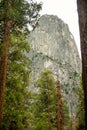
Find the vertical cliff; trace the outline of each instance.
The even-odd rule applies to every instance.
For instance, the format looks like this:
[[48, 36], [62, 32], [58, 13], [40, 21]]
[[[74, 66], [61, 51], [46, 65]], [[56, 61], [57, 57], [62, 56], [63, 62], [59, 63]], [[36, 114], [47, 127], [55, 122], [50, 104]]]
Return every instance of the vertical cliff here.
[[79, 77], [81, 73], [81, 67], [80, 60], [78, 52], [75, 41], [73, 36], [70, 32], [67, 24], [66, 24], [60, 19], [56, 16], [50, 15], [44, 15], [40, 18], [38, 26], [34, 31], [32, 31], [29, 37], [29, 41], [31, 46], [31, 51], [29, 55], [30, 59], [31, 57], [32, 65], [32, 75], [34, 77], [30, 80], [34, 83], [34, 82], [38, 77], [40, 72], [44, 70], [44, 69], [48, 69], [52, 71], [56, 81], [57, 77], [59, 81], [60, 79], [62, 93], [64, 98], [69, 105], [70, 110], [71, 114], [75, 113], [75, 110], [77, 101], [76, 90], [78, 86], [79, 82]]

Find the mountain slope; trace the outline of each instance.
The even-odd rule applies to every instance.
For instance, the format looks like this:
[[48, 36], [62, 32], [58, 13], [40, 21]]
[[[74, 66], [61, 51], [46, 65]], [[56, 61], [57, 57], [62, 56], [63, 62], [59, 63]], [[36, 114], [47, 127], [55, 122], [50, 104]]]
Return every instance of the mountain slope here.
[[38, 27], [33, 31], [31, 33], [29, 37], [29, 39], [31, 47], [31, 51], [29, 55], [29, 58], [31, 58], [32, 64], [32, 74], [33, 78], [31, 80], [34, 84], [34, 82], [38, 77], [40, 72], [44, 70], [44, 69], [48, 69], [52, 71], [56, 80], [60, 80], [61, 84], [61, 88], [62, 90], [63, 96], [68, 104], [69, 104], [69, 106], [71, 114], [76, 112], [75, 111], [77, 102], [76, 90], [78, 86], [79, 82], [79, 77], [81, 73], [81, 64], [78, 52], [75, 41], [73, 36], [70, 32], [68, 26], [60, 19], [56, 16], [50, 15], [44, 15], [40, 18]]

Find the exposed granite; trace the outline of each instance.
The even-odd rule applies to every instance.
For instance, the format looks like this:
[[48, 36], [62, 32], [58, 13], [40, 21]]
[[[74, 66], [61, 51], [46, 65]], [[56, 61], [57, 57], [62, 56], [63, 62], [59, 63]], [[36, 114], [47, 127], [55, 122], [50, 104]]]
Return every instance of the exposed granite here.
[[31, 48], [31, 53], [30, 51], [29, 58], [31, 59], [32, 63], [32, 75], [33, 75], [31, 80], [34, 84], [34, 82], [38, 77], [40, 72], [44, 70], [45, 69], [50, 69], [53, 73], [56, 81], [57, 78], [57, 76], [61, 83], [61, 87], [63, 95], [69, 104], [71, 113], [75, 113], [75, 110], [77, 102], [76, 90], [78, 86], [79, 82], [79, 77], [81, 73], [81, 63], [76, 45], [73, 35], [70, 32], [67, 24], [66, 24], [60, 19], [56, 16], [50, 15], [44, 15], [40, 18], [38, 27], [33, 31], [30, 33], [29, 40]]

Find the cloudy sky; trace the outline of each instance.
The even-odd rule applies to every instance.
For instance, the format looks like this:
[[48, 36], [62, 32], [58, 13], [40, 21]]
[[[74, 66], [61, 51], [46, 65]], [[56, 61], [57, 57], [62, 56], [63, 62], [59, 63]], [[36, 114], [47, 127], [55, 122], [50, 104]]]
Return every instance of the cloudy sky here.
[[43, 3], [42, 10], [40, 13], [42, 14], [40, 15], [47, 14], [56, 15], [60, 18], [67, 24], [69, 25], [69, 28], [71, 32], [74, 36], [74, 38], [76, 42], [79, 53], [80, 53], [80, 43], [79, 32], [78, 21], [77, 6], [76, 0], [36, 0], [37, 2], [41, 2]]

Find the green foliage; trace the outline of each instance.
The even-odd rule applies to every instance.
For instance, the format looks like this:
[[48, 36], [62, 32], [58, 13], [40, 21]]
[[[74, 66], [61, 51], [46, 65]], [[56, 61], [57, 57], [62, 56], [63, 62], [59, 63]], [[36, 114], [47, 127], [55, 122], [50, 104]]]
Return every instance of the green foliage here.
[[[29, 26], [31, 26], [33, 30], [36, 26], [39, 18], [40, 17], [39, 12], [41, 9], [41, 3], [38, 4], [38, 3], [32, 0], [1, 0], [0, 3], [0, 52], [3, 52], [1, 50], [5, 33], [5, 26], [7, 21], [11, 21], [11, 35], [14, 31], [16, 33], [14, 34], [19, 34], [19, 32], [21, 32], [26, 35], [27, 34], [29, 34]], [[1, 57], [1, 53], [0, 54]]]
[[24, 28], [22, 27], [28, 23], [32, 26], [34, 27], [36, 23], [37, 19], [38, 21], [39, 16], [39, 12], [41, 9], [41, 3], [37, 4], [37, 2], [29, 0], [28, 1], [26, 0], [13, 0], [15, 1], [11, 0], [10, 1], [8, 0], [2, 0], [0, 3], [0, 10], [1, 14], [0, 21], [9, 20], [9, 18], [12, 22], [12, 27], [15, 27]]
[[37, 120], [39, 121], [37, 122], [35, 130], [48, 130], [46, 123], [43, 119], [39, 119], [41, 120]]
[[[35, 112], [35, 130], [48, 130], [50, 126], [50, 129], [53, 130], [57, 130], [57, 116], [58, 104], [57, 89], [55, 85], [55, 82], [53, 77], [52, 72], [48, 71], [50, 70], [45, 70], [45, 71], [41, 73], [39, 79], [37, 81], [36, 85], [38, 89], [38, 94], [36, 94], [36, 102], [34, 102], [34, 108], [36, 109]], [[64, 101], [63, 102], [63, 125], [64, 129], [69, 129], [71, 124], [70, 125], [71, 121], [70, 123], [71, 119], [70, 121], [69, 111], [68, 107]]]
[[82, 80], [79, 88], [78, 91], [78, 99], [79, 103], [78, 101], [77, 114], [78, 124], [77, 129], [80, 130], [85, 130], [85, 118], [84, 114], [85, 116], [84, 105], [84, 92], [82, 86]]
[[21, 130], [25, 130], [25, 128], [30, 127], [31, 122], [30, 119], [31, 118], [30, 107], [29, 107], [31, 103], [30, 104], [31, 97], [31, 93], [28, 89], [27, 87], [29, 83], [30, 63], [29, 59], [27, 58], [26, 53], [29, 52], [30, 49], [29, 44], [27, 40], [26, 41], [24, 37], [22, 34], [17, 36], [13, 35], [11, 37], [11, 45], [9, 51], [9, 55], [8, 68], [7, 75], [6, 92], [5, 100], [4, 117], [3, 130], [8, 130], [12, 129]]
[[10, 43], [10, 47], [6, 48], [9, 49], [8, 68], [7, 73], [6, 90], [5, 103], [4, 114], [4, 118], [3, 129], [6, 130], [14, 129], [17, 130], [21, 130], [32, 127], [31, 126], [31, 122], [29, 118], [29, 117], [32, 118], [32, 114], [30, 113], [30, 109], [29, 107], [31, 103], [30, 101], [31, 95], [31, 94], [27, 87], [28, 87], [29, 79], [30, 67], [30, 62], [28, 58], [27, 57], [27, 52], [29, 52], [30, 48], [27, 40], [26, 39], [28, 33], [29, 35], [29, 30], [28, 26], [30, 26], [34, 29], [40, 16], [39, 17], [39, 12], [41, 8], [41, 4], [36, 2], [32, 0], [1, 0], [0, 3], [0, 57], [2, 57], [4, 52], [4, 47], [3, 42], [5, 37], [5, 33], [7, 28], [5, 28], [8, 21], [10, 21], [11, 25], [10, 33], [8, 37], [8, 39], [10, 35], [11, 37]]
[[36, 85], [39, 90], [38, 89], [38, 93], [36, 103], [36, 114], [35, 112], [36, 116], [35, 114], [36, 119], [36, 123], [35, 130], [39, 129], [40, 130], [48, 130], [49, 128], [49, 127], [53, 130], [55, 127], [55, 120], [56, 116], [55, 118], [56, 112], [56, 103], [55, 99], [57, 94], [56, 95], [56, 90], [55, 83], [52, 73], [48, 70], [46, 70], [40, 74], [40, 78], [37, 81]]
[[64, 130], [67, 130], [71, 128], [71, 120], [69, 112], [69, 109], [67, 104], [64, 100], [63, 103], [63, 107], [62, 105], [63, 111], [63, 126]]

